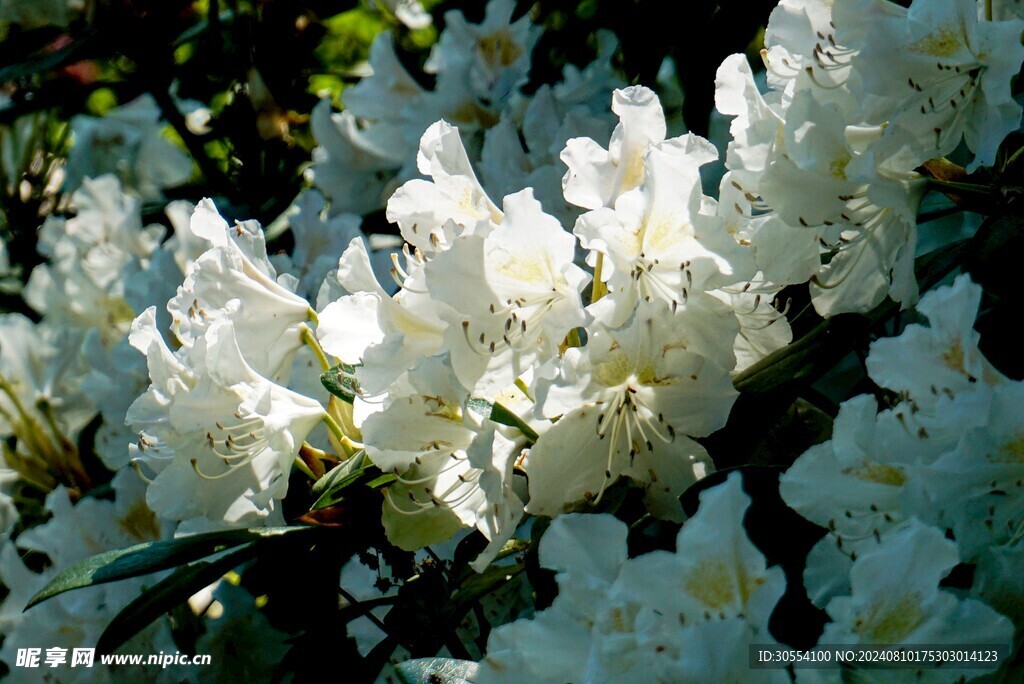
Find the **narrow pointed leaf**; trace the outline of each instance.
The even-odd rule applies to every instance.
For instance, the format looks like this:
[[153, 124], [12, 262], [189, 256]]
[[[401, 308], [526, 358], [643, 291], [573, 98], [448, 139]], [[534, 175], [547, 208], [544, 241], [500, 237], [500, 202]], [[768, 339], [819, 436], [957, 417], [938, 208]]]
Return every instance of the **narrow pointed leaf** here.
[[366, 464], [365, 459], [360, 456], [361, 451], [354, 456], [344, 461], [333, 468], [321, 477], [312, 485], [311, 490], [312, 494], [319, 496], [333, 489], [346, 478], [362, 470]]
[[470, 398], [467, 403], [468, 408], [483, 417], [506, 426], [517, 428], [530, 442], [536, 442], [538, 435], [522, 418], [500, 403], [492, 403], [480, 398]]
[[148, 542], [121, 549], [105, 552], [91, 557], [63, 570], [27, 603], [26, 610], [39, 603], [67, 591], [95, 585], [153, 573], [182, 565], [249, 542], [256, 542], [302, 531], [310, 532], [315, 528], [296, 526], [290, 527], [260, 528], [222, 531], [193, 535], [170, 540]]
[[103, 654], [112, 653], [155, 620], [187, 600], [192, 595], [216, 581], [226, 573], [248, 560], [256, 554], [257, 546], [251, 543], [213, 561], [198, 561], [182, 567], [155, 585], [147, 589], [121, 610], [107, 626], [97, 642], [96, 649]]
[[[352, 487], [373, 489], [377, 489], [393, 482], [396, 478], [392, 473], [382, 473], [377, 466], [371, 464], [353, 470], [336, 478], [329, 486], [324, 487], [320, 496], [310, 509], [315, 511], [339, 504], [347, 497]], [[332, 474], [328, 473], [325, 478]]]

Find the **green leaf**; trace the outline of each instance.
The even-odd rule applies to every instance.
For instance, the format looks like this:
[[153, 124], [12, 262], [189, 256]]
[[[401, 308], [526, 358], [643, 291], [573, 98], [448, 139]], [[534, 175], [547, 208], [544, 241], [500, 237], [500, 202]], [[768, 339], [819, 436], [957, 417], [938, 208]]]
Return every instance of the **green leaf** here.
[[524, 420], [501, 404], [496, 402], [492, 406], [490, 419], [496, 422], [519, 429], [525, 437], [532, 442], [536, 442], [538, 435]]
[[148, 542], [95, 555], [63, 570], [27, 603], [25, 610], [41, 602], [67, 591], [153, 573], [175, 567], [250, 542], [257, 542], [303, 531], [308, 533], [319, 528], [302, 526], [294, 526], [220, 531], [187, 536], [171, 540]]
[[532, 443], [536, 442], [538, 435], [522, 418], [498, 402], [492, 403], [479, 398], [470, 398], [467, 403], [467, 407], [482, 416], [500, 424], [517, 428]]
[[505, 543], [495, 558], [495, 560], [500, 560], [516, 554], [524, 552], [529, 549], [531, 542], [525, 539], [512, 538]]
[[[368, 482], [381, 472], [372, 464], [358, 468], [347, 473], [340, 473], [322, 487], [322, 492], [316, 502], [312, 505], [311, 510], [319, 510], [336, 504], [344, 500], [344, 490], [356, 484]], [[328, 473], [315, 484], [319, 485], [335, 474], [335, 471], [344, 466], [344, 463]]]
[[180, 568], [160, 582], [144, 591], [120, 611], [107, 626], [97, 642], [96, 650], [104, 654], [112, 653], [139, 632], [161, 616], [188, 600], [193, 594], [219, 579], [226, 573], [253, 557], [257, 550], [257, 544], [248, 544], [214, 561], [199, 561]]
[[336, 505], [346, 498], [347, 490], [354, 486], [375, 489], [388, 485], [396, 479], [395, 475], [388, 473], [384, 473], [376, 466], [371, 463], [355, 467], [362, 459], [354, 456], [347, 461], [334, 468], [314, 484], [312, 493], [320, 495], [312, 506], [310, 510], [318, 510]]
[[391, 473], [384, 473], [366, 483], [366, 486], [371, 489], [378, 489], [388, 485], [397, 480], [397, 476]]
[[362, 394], [358, 381], [354, 375], [356, 367], [351, 365], [342, 363], [334, 366], [321, 374], [320, 378], [323, 386], [333, 395], [348, 403], [353, 403], [355, 397]]
[[476, 662], [446, 658], [424, 658], [399, 663], [395, 667], [401, 678], [408, 684], [472, 684], [480, 666]]
[[465, 605], [471, 603], [496, 590], [513, 579], [518, 574], [526, 569], [522, 563], [505, 566], [492, 565], [480, 573], [472, 573], [467, 578], [452, 595], [452, 601], [455, 606]]
[[365, 465], [365, 460], [362, 456], [363, 452], [359, 452], [337, 465], [316, 481], [312, 486], [311, 490], [312, 494], [319, 496], [332, 489], [343, 479], [363, 469]]
[[[211, 29], [211, 24], [209, 20], [203, 20], [188, 28], [170, 43], [176, 48], [195, 39]], [[235, 19], [234, 11], [227, 9], [218, 13], [218, 22], [220, 25], [229, 24]]]

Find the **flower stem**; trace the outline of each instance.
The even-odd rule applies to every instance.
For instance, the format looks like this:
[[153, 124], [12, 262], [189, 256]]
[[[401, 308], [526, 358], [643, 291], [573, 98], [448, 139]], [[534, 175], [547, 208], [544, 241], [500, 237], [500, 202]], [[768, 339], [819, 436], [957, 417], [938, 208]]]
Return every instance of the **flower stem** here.
[[1008, 169], [1015, 165], [1021, 158], [1024, 154], [1024, 146], [1015, 152], [1003, 163], [1003, 170]]
[[[60, 458], [56, 448], [46, 437], [42, 427], [36, 419], [29, 414], [12, 386], [4, 376], [0, 373], [0, 392], [8, 396], [14, 409], [22, 424], [23, 433], [17, 435], [28, 444], [29, 448], [45, 460], [51, 462], [56, 462]], [[21, 432], [15, 429], [16, 434]]]
[[917, 224], [919, 225], [961, 212], [965, 211], [962, 207], [955, 205], [927, 212], [918, 213], [916, 220]]
[[591, 297], [591, 303], [596, 302], [607, 293], [607, 289], [601, 278], [602, 276], [604, 254], [599, 252], [597, 254], [593, 277]]
[[950, 181], [932, 177], [927, 177], [928, 183], [942, 190], [952, 191], [959, 194], [969, 194], [990, 197], [996, 194], [996, 188], [988, 185], [955, 181]]
[[92, 487], [90, 479], [82, 463], [76, 445], [61, 430], [56, 420], [49, 402], [41, 399], [37, 403], [36, 407], [50, 429], [59, 446], [57, 452], [61, 459], [60, 465], [65, 472], [66, 477], [83, 491], [87, 491]]
[[295, 467], [306, 475], [311, 479], [315, 481], [319, 479], [305, 462], [298, 455], [294, 459], [294, 463]]
[[362, 444], [354, 441], [347, 437], [338, 422], [328, 413], [324, 412], [322, 415], [322, 419], [326, 426], [345, 452], [346, 456], [350, 457], [363, 448]]
[[331, 365], [325, 353], [312, 330], [309, 326], [302, 325], [300, 334], [302, 340], [313, 352], [316, 356], [323, 370], [325, 371], [330, 369]]
[[298, 452], [298, 457], [312, 473], [313, 477], [318, 479], [327, 473], [324, 464], [324, 460], [333, 460], [323, 451], [312, 446], [304, 441]]
[[330, 414], [325, 412], [322, 416], [322, 420], [333, 435], [338, 441], [340, 441], [346, 438], [343, 431], [339, 425]]

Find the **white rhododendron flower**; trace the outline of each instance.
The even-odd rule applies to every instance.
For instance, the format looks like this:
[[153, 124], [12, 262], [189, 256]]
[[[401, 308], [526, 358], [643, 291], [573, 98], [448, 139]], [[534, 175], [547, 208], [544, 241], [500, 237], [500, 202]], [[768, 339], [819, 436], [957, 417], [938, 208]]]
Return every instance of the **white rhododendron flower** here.
[[567, 225], [571, 225], [580, 211], [564, 195], [561, 180], [565, 173], [565, 165], [559, 156], [572, 141], [606, 140], [611, 132], [610, 113], [606, 111], [607, 92], [623, 85], [611, 63], [617, 51], [618, 41], [611, 32], [599, 31], [596, 36], [598, 46], [596, 59], [580, 71], [569, 64], [563, 70], [563, 81], [552, 86], [545, 84], [530, 97], [520, 92], [502, 114], [501, 120], [485, 132], [478, 166], [486, 188], [495, 197], [509, 195], [527, 187], [532, 188], [546, 210]]
[[973, 328], [982, 293], [980, 287], [974, 284], [968, 276], [962, 275], [949, 287], [937, 289], [922, 300], [916, 309], [928, 319], [929, 326], [912, 324], [898, 337], [879, 340], [872, 344], [867, 370], [876, 383], [893, 391], [906, 393], [917, 404], [926, 407], [932, 405], [938, 398], [976, 390], [977, 383], [996, 384], [1002, 380], [1001, 376], [982, 355], [978, 347], [980, 336]]
[[[890, 1], [858, 0], [838, 5], [835, 18], [838, 41], [858, 50], [852, 61], [860, 87], [869, 97], [863, 99], [866, 117], [886, 121], [913, 134], [924, 158], [945, 156], [963, 140], [976, 155], [975, 164], [992, 164], [998, 145], [1009, 132], [1019, 128], [1022, 110], [1012, 96], [1010, 84], [1024, 60], [1024, 48], [1020, 41], [1024, 20], [1017, 16], [1000, 22], [978, 17], [985, 11], [975, 0], [915, 0], [907, 10]], [[856, 35], [845, 37], [843, 26], [848, 20]]]
[[513, 22], [514, 0], [491, 0], [487, 4], [483, 21], [478, 24], [469, 23], [459, 11], [451, 10], [443, 15], [446, 29], [432, 50], [423, 70], [430, 74], [436, 74], [437, 87], [423, 96], [426, 113], [431, 119], [445, 119], [465, 129], [488, 128], [499, 120], [491, 104], [502, 102], [524, 83], [531, 63], [531, 54], [540, 32], [525, 15]]
[[1024, 546], [1018, 543], [1012, 543], [989, 548], [979, 559], [976, 565], [972, 593], [978, 598], [991, 606], [1000, 613], [1012, 619], [1015, 625], [1019, 625], [1024, 619], [1022, 608], [1024, 595], [1024, 583], [1018, 570], [1024, 557]]
[[828, 92], [846, 83], [852, 72], [851, 58], [857, 51], [836, 43], [836, 28], [833, 17], [835, 3], [824, 0], [781, 0], [770, 16], [764, 39], [766, 49], [763, 53], [767, 69], [767, 76], [773, 86], [783, 90], [792, 80], [799, 80], [804, 87], [816, 87], [819, 95], [828, 98]]
[[57, 329], [43, 324], [35, 324], [21, 313], [0, 314], [0, 432], [4, 437], [17, 436], [29, 450], [48, 452], [53, 449], [59, 449], [62, 439], [73, 439], [91, 418], [93, 408], [81, 387], [87, 371], [82, 358], [75, 353], [82, 340], [78, 331]]
[[409, 181], [396, 191], [388, 201], [387, 215], [389, 220], [399, 225], [404, 239], [414, 248], [428, 254], [446, 249], [456, 236], [464, 234], [486, 234], [493, 225], [502, 221], [502, 213], [487, 195], [477, 179], [462, 142], [458, 129], [440, 120], [423, 133], [417, 158], [417, 165], [421, 174], [432, 177], [432, 181], [418, 180]]
[[114, 174], [124, 183], [133, 187], [145, 198], [160, 198], [163, 190], [184, 184], [192, 175], [192, 161], [186, 153], [162, 134], [161, 112], [152, 96], [147, 93], [99, 117], [80, 115], [74, 117], [71, 122], [75, 142], [68, 160], [65, 187], [66, 191], [74, 191], [88, 178], [94, 178], [107, 174]]
[[50, 261], [33, 269], [25, 289], [26, 301], [40, 312], [46, 312], [50, 321], [68, 326], [97, 329], [107, 347], [111, 346], [125, 334], [135, 313], [126, 300], [129, 278], [147, 266], [163, 235], [164, 229], [157, 225], [142, 227], [141, 201], [124, 192], [119, 181], [111, 174], [93, 180], [87, 179], [72, 197], [78, 215], [68, 219], [50, 217], [41, 227], [39, 248]]
[[591, 263], [596, 265], [596, 253], [603, 256], [606, 270], [602, 275], [610, 292], [607, 300], [593, 305], [594, 313], [609, 325], [622, 325], [638, 301], [660, 300], [673, 309], [687, 305], [690, 296], [736, 281], [725, 249], [737, 247], [715, 218], [702, 213], [703, 199], [698, 169], [706, 160], [707, 141], [687, 136], [650, 149], [644, 157], [644, 185], [619, 197], [613, 209], [599, 209], [580, 216], [575, 229], [584, 248], [592, 251]]
[[[723, 425], [736, 395], [726, 369], [691, 349], [700, 349], [700, 335], [718, 330], [722, 323], [709, 315], [705, 322], [684, 312], [672, 314], [644, 306], [621, 328], [594, 331], [585, 349], [567, 352], [555, 378], [538, 383], [538, 410], [546, 417], [559, 418], [532, 447], [526, 468], [530, 478], [529, 513], [554, 516], [581, 500], [599, 500], [606, 488], [622, 475], [635, 480], [646, 488], [648, 504], [657, 515], [676, 519], [682, 514], [677, 499], [685, 488], [711, 470], [706, 451], [688, 436], [704, 437]], [[730, 340], [737, 334], [734, 327], [725, 337]]]
[[611, 109], [621, 120], [613, 132], [607, 151], [591, 138], [574, 138], [567, 141], [561, 158], [569, 170], [562, 183], [566, 200], [575, 205], [592, 210], [604, 207], [614, 207], [619, 196], [639, 186], [644, 181], [644, 158], [650, 147], [664, 141], [667, 129], [661, 104], [656, 94], [649, 89], [638, 85], [614, 91]]
[[389, 405], [380, 412], [370, 415], [361, 426], [367, 454], [383, 471], [396, 473], [397, 481], [389, 486], [384, 496], [383, 521], [390, 540], [401, 548], [412, 550], [445, 541], [463, 527], [477, 527], [492, 544], [480, 567], [485, 566], [512, 534], [522, 512], [522, 503], [511, 489], [512, 464], [519, 451], [516, 442], [500, 433], [498, 425], [475, 413], [466, 403], [470, 393], [463, 389], [443, 359], [429, 359], [409, 374], [408, 380], [415, 392], [405, 395], [392, 391]]
[[146, 359], [133, 349], [127, 338], [109, 351], [103, 348], [98, 332], [91, 330], [82, 343], [82, 352], [90, 358], [92, 364], [82, 383], [82, 389], [90, 397], [90, 401], [104, 417], [103, 424], [99, 426], [95, 439], [95, 452], [109, 469], [118, 470], [129, 464], [129, 445], [136, 441], [138, 435], [125, 424], [125, 416], [135, 398], [146, 391], [150, 383]]
[[361, 239], [355, 238], [342, 255], [336, 277], [343, 288], [352, 294], [344, 296], [326, 306], [320, 314], [317, 335], [326, 352], [348, 364], [359, 365], [358, 374], [362, 389], [372, 395], [383, 393], [392, 383], [421, 359], [441, 352], [447, 323], [448, 307], [434, 300], [422, 288], [423, 273], [421, 260], [409, 254], [407, 265], [415, 275], [415, 280], [406, 277], [405, 286], [393, 296], [380, 285], [373, 271], [367, 247]]
[[1022, 434], [1019, 406], [1020, 383], [1010, 382], [994, 371], [978, 349], [978, 335], [972, 329], [981, 289], [962, 275], [953, 284], [926, 294], [919, 306], [933, 327], [910, 324], [902, 335], [874, 342], [866, 366], [876, 382], [900, 393], [901, 401], [880, 413], [874, 397], [860, 396], [843, 403], [834, 425], [832, 439], [805, 452], [781, 478], [780, 491], [788, 506], [829, 531], [809, 555], [805, 580], [811, 599], [820, 606], [850, 587], [845, 577], [854, 561], [895, 535], [903, 533], [914, 519], [949, 532], [963, 561], [985, 564], [990, 594], [1000, 607], [1011, 604], [1022, 592], [1008, 583], [997, 559], [1011, 552], [1024, 527], [1019, 446]]
[[[110, 647], [160, 658], [159, 683], [205, 679], [312, 680], [325, 650], [357, 681], [576, 682], [1015, 682], [1021, 680], [1024, 574], [1024, 375], [1010, 327], [1019, 318], [1012, 264], [1020, 242], [1024, 127], [1018, 77], [1024, 62], [1024, 2], [1006, 0], [784, 0], [732, 12], [687, 5], [709, 39], [745, 49], [722, 60], [687, 45], [665, 53], [643, 2], [623, 13], [606, 3], [450, 3], [380, 0], [341, 10], [303, 3], [270, 11], [97, 12], [75, 0], [48, 18], [0, 0], [0, 54], [19, 55], [0, 74], [0, 376], [0, 669], [10, 681], [105, 682], [134, 675], [100, 662], [85, 667], [74, 650]], [[838, 662], [835, 647], [949, 650], [971, 658], [885, 669]], [[217, 62], [206, 38], [224, 35], [245, 49]], [[138, 32], [101, 32], [111, 45], [92, 50], [98, 28], [132, 17]], [[163, 40], [152, 61], [130, 57]], [[64, 85], [79, 95], [55, 103]]]
[[631, 559], [626, 556], [626, 525], [610, 516], [567, 515], [554, 521], [541, 540], [540, 563], [557, 572], [559, 593], [553, 605], [530, 619], [520, 620], [493, 630], [478, 678], [481, 683], [521, 681], [523, 677], [539, 682], [634, 681], [669, 681], [684, 682], [731, 681], [786, 682], [789, 675], [779, 670], [749, 671], [746, 656], [748, 643], [773, 643], [767, 632], [767, 618], [784, 591], [785, 581], [781, 568], [768, 568], [761, 553], [747, 538], [741, 523], [750, 499], [742, 492], [739, 476], [734, 475], [725, 484], [702, 493], [698, 515], [685, 523], [676, 540], [676, 553], [657, 551]]
[[[787, 504], [807, 518], [829, 530], [831, 536], [821, 543], [834, 543], [847, 555], [855, 555], [876, 542], [887, 531], [899, 525], [907, 516], [908, 495], [922, 459], [931, 456], [932, 440], [941, 438], [923, 426], [913, 432], [913, 416], [908, 424], [908, 412], [887, 411], [877, 416], [877, 405], [872, 397], [861, 396], [844, 403], [836, 419], [833, 440], [810, 448], [782, 477], [780, 491]], [[920, 436], [920, 429], [925, 429], [925, 437]]]
[[[461, 381], [468, 386], [475, 386], [486, 395], [510, 385], [530, 368], [557, 355], [558, 348], [569, 332], [585, 323], [581, 294], [590, 277], [573, 263], [576, 241], [552, 216], [545, 214], [529, 189], [504, 198], [504, 220], [485, 236], [466, 235], [455, 240], [449, 248], [425, 265], [426, 286], [433, 298], [451, 307], [457, 316], [449, 325], [449, 331], [463, 330], [465, 343], [453, 339], [452, 360]], [[466, 291], [466, 282], [478, 283], [479, 287]]]
[[989, 412], [984, 422], [973, 426], [963, 432], [958, 445], [942, 456], [924, 473], [922, 485], [928, 498], [935, 502], [940, 522], [952, 529], [964, 557], [973, 559], [988, 547], [1005, 545], [1011, 546], [1024, 535], [1024, 407], [1024, 384], [1017, 382], [999, 385], [993, 392]]
[[739, 324], [739, 331], [735, 339], [733, 350], [736, 358], [736, 371], [744, 370], [773, 352], [783, 348], [793, 340], [792, 330], [783, 312], [776, 305], [778, 292], [773, 288], [762, 290], [744, 287], [717, 290], [713, 295], [724, 300], [733, 311]]
[[[832, 620], [826, 626], [820, 642], [830, 644], [883, 644], [888, 645], [915, 644], [1009, 644], [1014, 634], [1012, 622], [977, 600], [959, 598], [953, 593], [939, 588], [939, 583], [958, 562], [956, 544], [943, 538], [941, 531], [914, 521], [904, 529], [888, 537], [875, 549], [865, 553], [854, 562], [850, 574], [850, 594], [832, 599], [825, 608]], [[922, 672], [924, 681], [950, 681], [955, 663], [939, 672]], [[841, 681], [840, 672], [833, 672], [827, 681]]]
[[173, 354], [155, 328], [155, 310], [149, 309], [134, 323], [130, 343], [146, 355], [153, 384], [128, 410], [127, 420], [141, 435], [133, 451], [140, 464], [154, 477], [147, 494], [147, 502], [161, 516], [180, 521], [200, 516], [216, 523], [245, 524], [265, 518], [287, 491], [287, 477], [302, 441], [322, 419], [324, 411], [320, 403], [290, 391], [257, 374], [242, 355], [231, 320], [224, 318], [214, 321], [186, 354]]
[[[912, 271], [916, 245], [915, 215], [925, 187], [913, 169], [924, 159], [914, 159], [905, 150], [906, 136], [896, 135], [881, 148], [885, 127], [860, 124], [853, 111], [856, 101], [850, 96], [822, 101], [812, 88], [760, 95], [744, 58], [738, 54], [726, 60], [718, 72], [716, 99], [720, 112], [735, 116], [727, 159], [730, 183], [745, 196], [750, 205], [737, 205], [741, 213], [750, 212], [756, 265], [772, 280], [781, 284], [812, 279], [812, 297], [816, 309], [824, 316], [851, 311], [867, 311], [888, 295], [908, 307], [917, 300], [917, 287]], [[826, 264], [815, 262], [814, 250], [829, 256]], [[793, 252], [806, 257], [793, 260]]]
[[293, 282], [280, 280], [267, 256], [263, 233], [256, 222], [237, 223], [233, 228], [220, 216], [212, 202], [206, 199], [197, 206], [191, 220], [191, 232], [207, 241], [213, 246], [194, 261], [176, 295], [166, 306], [172, 317], [172, 328], [177, 339], [186, 348], [192, 346], [207, 333], [211, 325], [220, 319], [229, 319], [237, 332], [236, 338], [245, 358], [258, 372], [275, 379], [286, 378], [293, 356], [302, 345], [302, 332], [311, 310], [308, 302], [293, 292]]
[[[344, 212], [367, 213], [383, 205], [387, 196], [386, 188], [392, 172], [400, 167], [399, 153], [391, 149], [395, 139], [402, 141], [401, 132], [397, 137], [394, 130], [386, 129], [392, 138], [369, 138], [360, 127], [359, 122], [349, 109], [340, 113], [332, 112], [329, 100], [324, 99], [314, 108], [311, 115], [311, 129], [319, 144], [313, 154], [313, 164], [309, 172], [318, 190], [331, 199], [334, 210]], [[371, 61], [375, 53], [371, 51]], [[403, 150], [410, 145], [402, 145]]]
[[19, 478], [18, 472], [4, 466], [0, 471], [0, 540], [7, 540], [18, 522], [20, 516], [14, 499], [9, 491]]
[[360, 226], [362, 221], [359, 216], [345, 213], [329, 217], [326, 200], [315, 190], [302, 191], [295, 202], [296, 213], [289, 217], [289, 227], [295, 243], [290, 255], [275, 256], [279, 261], [277, 270], [286, 272], [298, 278], [299, 282], [296, 293], [301, 296], [313, 301], [331, 270], [337, 268], [339, 258], [353, 239], [364, 236]]
[[[45, 523], [29, 530], [0, 547], [0, 581], [12, 590], [0, 605], [0, 628], [5, 636], [0, 658], [15, 674], [13, 680], [29, 682], [39, 678], [39, 671], [16, 666], [18, 650], [26, 648], [75, 648], [92, 648], [110, 620], [142, 590], [156, 583], [152, 576], [88, 587], [76, 592], [62, 594], [23, 613], [28, 600], [61, 570], [101, 552], [161, 539], [170, 531], [145, 505], [145, 485], [130, 470], [121, 472], [112, 482], [117, 501], [87, 497], [73, 505], [67, 489], [57, 488], [46, 497], [46, 509], [53, 516]], [[128, 641], [127, 649], [174, 651], [175, 645], [167, 622], [155, 622]], [[115, 670], [100, 665], [98, 657], [95, 667], [59, 671], [58, 682], [116, 681]], [[49, 559], [51, 565], [39, 573], [19, 559], [19, 549], [33, 552]], [[173, 682], [172, 677], [164, 676], [159, 681]]]
[[[471, 150], [478, 151], [487, 132], [505, 121], [526, 137], [535, 168], [552, 165], [564, 141], [581, 131], [567, 131], [556, 144], [549, 141], [547, 149], [537, 145], [535, 117], [519, 118], [532, 99], [544, 95], [523, 92], [539, 30], [526, 15], [512, 22], [514, 3], [509, 0], [490, 0], [481, 24], [469, 23], [460, 11], [445, 12], [443, 32], [424, 66], [425, 74], [419, 79], [408, 73], [389, 33], [378, 34], [370, 48], [369, 63], [372, 74], [345, 90], [343, 97], [346, 110], [332, 115], [330, 103], [325, 99], [312, 111], [312, 129], [319, 145], [313, 152], [314, 165], [308, 174], [319, 190], [331, 200], [333, 213], [348, 211], [365, 214], [384, 206], [396, 187], [416, 176], [415, 153], [423, 133], [439, 119], [451, 123], [468, 136]], [[613, 40], [605, 34], [594, 63], [582, 70], [566, 65], [561, 83], [555, 84], [555, 99], [580, 122], [602, 117], [604, 104], [592, 94], [604, 93], [621, 82], [609, 66]], [[525, 186], [506, 187], [506, 178], [492, 178], [489, 183], [500, 190], [499, 196], [520, 190]], [[434, 81], [434, 89], [424, 88], [421, 81]], [[555, 192], [537, 195], [545, 200], [556, 196]]]

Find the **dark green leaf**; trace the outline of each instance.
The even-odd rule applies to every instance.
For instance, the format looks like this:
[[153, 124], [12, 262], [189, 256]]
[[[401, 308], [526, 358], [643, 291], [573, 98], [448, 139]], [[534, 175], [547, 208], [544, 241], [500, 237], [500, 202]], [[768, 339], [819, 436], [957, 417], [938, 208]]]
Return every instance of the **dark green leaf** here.
[[472, 573], [452, 595], [452, 602], [457, 606], [469, 604], [494, 591], [508, 582], [526, 568], [521, 564], [502, 566], [492, 565], [480, 573]]
[[[384, 473], [377, 467], [371, 463], [360, 467], [351, 469], [347, 471], [338, 471], [346, 465], [340, 465], [327, 474], [317, 482], [313, 489], [316, 494], [318, 486], [320, 495], [310, 510], [319, 510], [339, 504], [346, 498], [348, 491], [351, 487], [365, 487], [371, 489], [377, 489], [391, 483], [396, 479], [394, 474]], [[337, 470], [338, 474], [333, 477]]]
[[366, 486], [371, 489], [378, 489], [388, 485], [397, 480], [397, 476], [390, 473], [384, 473], [366, 483]]
[[313, 494], [319, 496], [332, 489], [343, 479], [361, 470], [365, 464], [362, 456], [362, 452], [359, 452], [330, 470], [313, 484], [311, 490]]
[[175, 567], [250, 542], [256, 542], [302, 531], [309, 532], [317, 528], [294, 526], [290, 527], [260, 528], [222, 531], [187, 536], [171, 540], [150, 542], [98, 554], [63, 570], [28, 602], [26, 610], [39, 603], [67, 591], [148, 574]]
[[423, 658], [400, 663], [395, 666], [398, 673], [407, 684], [472, 684], [479, 668], [477, 663], [470, 661], [447, 658]]
[[525, 552], [530, 546], [530, 540], [513, 538], [505, 543], [495, 558], [495, 560], [500, 560], [519, 553]]
[[[179, 35], [172, 43], [172, 47], [177, 47], [193, 40], [211, 29], [211, 24], [208, 20], [203, 20], [190, 27]], [[234, 18], [234, 12], [229, 9], [221, 12], [217, 15], [221, 24], [229, 24]]]
[[348, 403], [353, 403], [355, 396], [360, 396], [362, 392], [358, 382], [354, 375], [356, 367], [348, 364], [339, 364], [323, 372], [320, 377], [321, 382], [328, 392]]
[[1019, 178], [1020, 165], [1024, 158], [1024, 132], [1014, 131], [1007, 135], [1000, 145], [994, 161], [993, 168], [1003, 175], [1011, 174]]
[[198, 591], [216, 581], [226, 573], [254, 556], [257, 549], [256, 544], [249, 544], [214, 561], [200, 561], [181, 567], [163, 580], [146, 590], [121, 610], [107, 626], [97, 642], [96, 648], [101, 654], [111, 653], [158, 618], [182, 603]]
[[496, 402], [491, 405], [489, 417], [492, 421], [508, 426], [517, 428], [532, 443], [538, 439], [538, 434], [519, 416], [501, 404]]
[[478, 398], [470, 398], [467, 402], [467, 407], [481, 416], [501, 424], [519, 429], [531, 442], [535, 442], [538, 437], [537, 433], [519, 416], [500, 403], [492, 403], [486, 400]]

